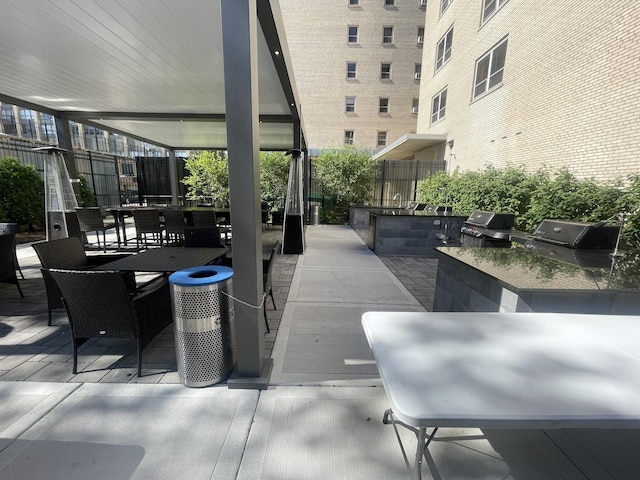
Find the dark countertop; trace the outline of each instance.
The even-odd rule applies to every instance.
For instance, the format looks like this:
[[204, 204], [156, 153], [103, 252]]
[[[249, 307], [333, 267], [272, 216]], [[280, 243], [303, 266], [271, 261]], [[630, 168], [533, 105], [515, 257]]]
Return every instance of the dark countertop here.
[[564, 259], [550, 258], [517, 245], [512, 248], [476, 248], [442, 247], [436, 248], [438, 257], [445, 256], [459, 261], [498, 280], [511, 290], [515, 291], [526, 290], [565, 290], [569, 291], [588, 290], [640, 291], [640, 252], [627, 253], [614, 261], [606, 250], [592, 251], [566, 249], [573, 256], [568, 256]]
[[467, 219], [469, 215], [461, 215], [449, 212], [436, 212], [424, 210], [420, 211], [411, 210], [400, 208], [387, 208], [371, 207], [369, 211], [371, 215], [382, 216], [404, 216], [427, 217], [445, 217], [462, 218]]

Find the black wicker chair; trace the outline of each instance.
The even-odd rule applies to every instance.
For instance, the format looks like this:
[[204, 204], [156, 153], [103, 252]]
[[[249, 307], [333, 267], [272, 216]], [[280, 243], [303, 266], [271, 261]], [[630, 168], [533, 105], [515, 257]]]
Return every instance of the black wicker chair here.
[[[98, 207], [76, 207], [76, 212], [79, 225], [81, 231], [86, 234], [90, 232], [96, 232], [98, 247], [103, 249], [106, 253], [107, 242], [106, 241], [106, 232], [109, 230], [116, 229], [116, 222], [105, 222], [101, 209]], [[100, 243], [100, 231], [102, 234], [103, 238], [102, 247]]]
[[182, 243], [184, 240], [186, 226], [184, 212], [182, 207], [172, 207], [161, 210], [164, 218], [164, 222], [166, 234], [167, 243], [170, 242]]
[[125, 281], [119, 272], [110, 271], [63, 270], [51, 269], [50, 274], [57, 284], [63, 295], [63, 303], [67, 311], [72, 336], [73, 356], [73, 373], [77, 374], [78, 348], [91, 338], [110, 338], [135, 339], [137, 343], [137, 376], [141, 377], [142, 363], [142, 351], [156, 335], [172, 322], [172, 314], [168, 281], [163, 279], [151, 285], [149, 289], [137, 295], [132, 295]]
[[5, 283], [11, 283], [16, 285], [21, 298], [25, 297], [20, 287], [16, 271], [16, 257], [15, 234], [11, 233], [0, 235], [0, 282]]
[[[55, 268], [60, 269], [89, 269], [124, 257], [130, 254], [104, 254], [87, 256], [80, 240], [74, 236], [45, 242], [35, 243], [32, 246], [36, 253], [42, 266], [41, 270], [45, 284], [48, 303], [48, 325], [52, 325], [52, 310], [65, 308], [61, 300], [62, 295], [58, 287], [49, 274], [49, 269]], [[130, 289], [135, 290], [135, 274], [123, 274]]]
[[211, 210], [192, 210], [191, 213], [193, 227], [200, 228], [205, 228], [218, 227], [222, 235], [224, 235], [225, 243], [228, 243], [228, 234], [231, 230], [229, 226], [220, 225], [215, 211]]
[[[268, 258], [263, 260], [263, 290], [265, 294], [270, 296], [273, 304], [274, 310], [277, 310], [272, 288], [272, 273], [275, 257], [280, 247], [280, 241], [277, 241]], [[266, 309], [266, 297], [265, 295], [264, 304], [264, 315], [267, 333], [270, 332]]]
[[[142, 209], [133, 209], [133, 216], [136, 232], [136, 242], [138, 250], [142, 242], [145, 247], [153, 244], [158, 245], [163, 245], [163, 238], [164, 226], [160, 219], [160, 213], [158, 209], [146, 208]], [[149, 238], [151, 238], [151, 244], [149, 239]]]

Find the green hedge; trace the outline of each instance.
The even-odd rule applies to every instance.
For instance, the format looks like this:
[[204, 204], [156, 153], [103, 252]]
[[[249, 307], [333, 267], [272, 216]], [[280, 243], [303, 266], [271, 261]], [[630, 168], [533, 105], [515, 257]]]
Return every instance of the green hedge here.
[[0, 161], [0, 221], [17, 222], [19, 229], [32, 231], [44, 225], [44, 186], [39, 174], [33, 166], [21, 164], [16, 158], [7, 157]]
[[640, 249], [640, 214], [637, 210], [640, 205], [640, 175], [631, 176], [624, 182], [620, 181], [610, 185], [599, 183], [592, 179], [578, 179], [567, 168], [554, 173], [544, 168], [532, 173], [525, 171], [524, 167], [511, 167], [499, 169], [490, 166], [481, 171], [460, 172], [457, 168], [452, 174], [440, 172], [418, 184], [418, 200], [427, 203], [452, 205], [453, 211], [461, 215], [468, 215], [475, 210], [486, 210], [515, 213], [516, 217], [515, 229], [532, 232], [543, 219], [555, 219], [593, 222], [609, 219], [611, 224], [620, 224], [620, 212], [626, 212], [623, 236], [627, 248]]

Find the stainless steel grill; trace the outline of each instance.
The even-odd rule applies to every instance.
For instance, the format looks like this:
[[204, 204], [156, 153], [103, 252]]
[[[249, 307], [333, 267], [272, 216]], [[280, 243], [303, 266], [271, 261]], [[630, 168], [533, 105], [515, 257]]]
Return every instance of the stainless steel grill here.
[[507, 248], [511, 246], [510, 238], [515, 220], [515, 215], [510, 213], [475, 210], [467, 219], [461, 228], [463, 246], [470, 247], [498, 247]]
[[619, 226], [608, 225], [604, 222], [577, 222], [545, 219], [541, 222], [535, 230], [524, 242], [524, 246], [542, 256], [574, 265], [589, 268], [608, 268], [611, 264], [611, 259], [608, 253], [614, 249], [619, 230]]

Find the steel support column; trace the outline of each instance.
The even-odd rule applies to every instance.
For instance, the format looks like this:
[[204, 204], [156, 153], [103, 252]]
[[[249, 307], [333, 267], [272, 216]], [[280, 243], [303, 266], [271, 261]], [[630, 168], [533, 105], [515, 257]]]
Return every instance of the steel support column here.
[[221, 5], [227, 135], [227, 148], [229, 156], [230, 205], [231, 211], [233, 262], [233, 288], [236, 329], [237, 376], [242, 377], [261, 377], [264, 361], [264, 323], [261, 310], [263, 293], [259, 161], [258, 57], [257, 49], [258, 27], [256, 0], [222, 0]]

